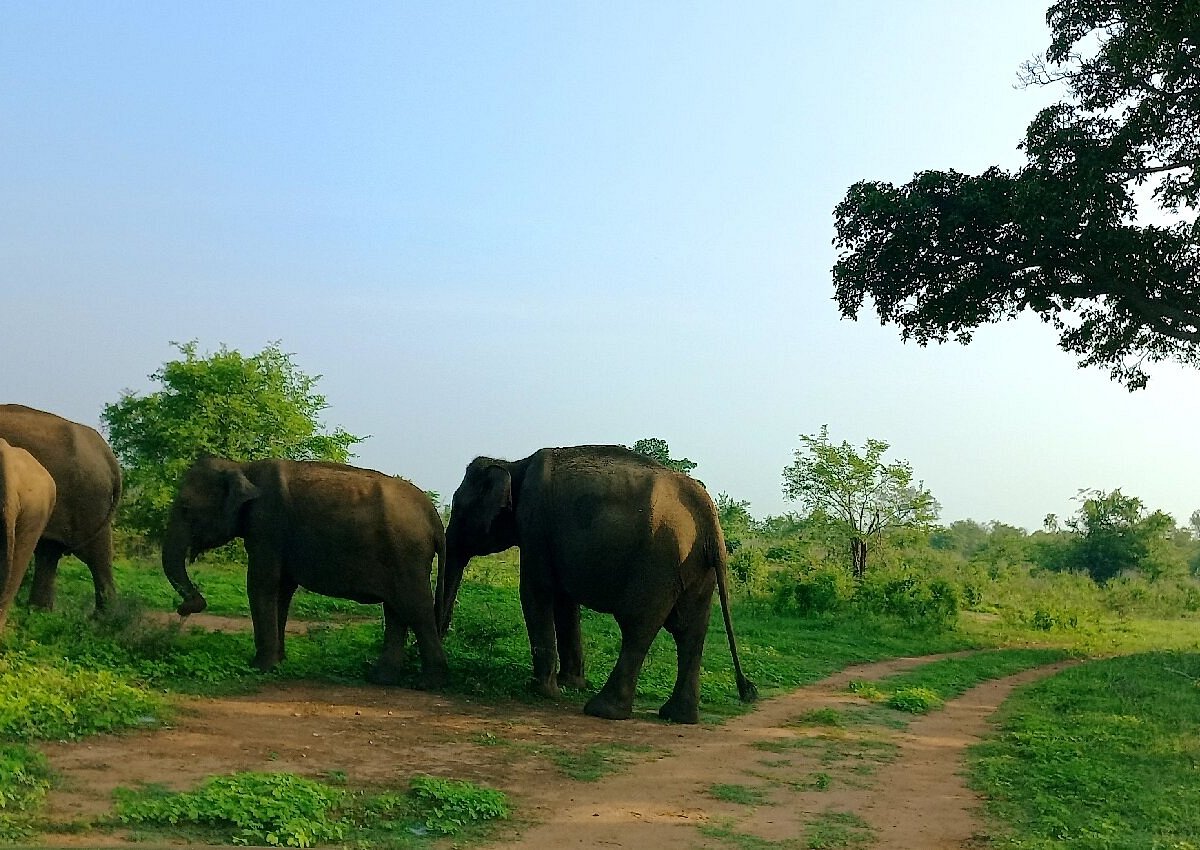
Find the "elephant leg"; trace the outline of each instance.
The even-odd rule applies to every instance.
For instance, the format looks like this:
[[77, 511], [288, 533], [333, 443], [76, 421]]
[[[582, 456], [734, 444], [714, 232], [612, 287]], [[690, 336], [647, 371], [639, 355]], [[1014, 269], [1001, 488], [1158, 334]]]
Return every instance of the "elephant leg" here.
[[48, 610], [53, 610], [55, 599], [55, 586], [59, 560], [65, 552], [65, 546], [56, 541], [43, 539], [38, 542], [35, 548], [33, 585], [30, 594], [29, 601], [30, 607]]
[[580, 606], [564, 594], [560, 593], [555, 596], [554, 610], [555, 628], [559, 661], [559, 669], [556, 681], [561, 685], [577, 689], [584, 689], [588, 687], [584, 673], [584, 659], [582, 643], [580, 616]]
[[660, 627], [647, 618], [640, 617], [631, 622], [619, 623], [622, 634], [621, 647], [617, 663], [600, 692], [589, 700], [583, 709], [586, 714], [607, 719], [626, 719], [631, 717], [637, 679], [646, 655]]
[[449, 669], [448, 664], [432, 608], [424, 615], [414, 621], [413, 629], [421, 660], [421, 686], [426, 689], [437, 689], [445, 686]]
[[713, 581], [709, 580], [696, 587], [690, 589], [681, 596], [665, 621], [665, 627], [674, 639], [677, 651], [677, 677], [672, 694], [659, 710], [659, 717], [678, 723], [697, 723], [699, 719], [699, 694], [703, 649], [710, 618]]
[[282, 661], [286, 659], [286, 627], [290, 609], [290, 605], [298, 585], [293, 581], [284, 579], [280, 584], [277, 606], [277, 617], [279, 660]]
[[280, 638], [283, 626], [279, 621], [281, 586], [281, 571], [277, 555], [250, 550], [247, 574], [247, 591], [253, 627], [256, 653], [251, 662], [252, 666], [263, 671], [270, 671], [282, 660], [282, 646]]
[[554, 591], [534, 573], [540, 572], [529, 565], [523, 552], [520, 583], [520, 596], [531, 649], [533, 673], [532, 687], [536, 693], [549, 697], [558, 697], [560, 693], [555, 672], [557, 657], [555, 631]]
[[383, 603], [384, 619], [384, 633], [383, 648], [380, 656], [369, 669], [367, 675], [368, 681], [382, 685], [394, 685], [399, 684], [408, 631], [408, 623], [397, 608], [389, 603]]
[[113, 575], [113, 550], [111, 526], [106, 525], [99, 533], [86, 543], [73, 552], [89, 569], [93, 580], [96, 612], [103, 612], [116, 597]]

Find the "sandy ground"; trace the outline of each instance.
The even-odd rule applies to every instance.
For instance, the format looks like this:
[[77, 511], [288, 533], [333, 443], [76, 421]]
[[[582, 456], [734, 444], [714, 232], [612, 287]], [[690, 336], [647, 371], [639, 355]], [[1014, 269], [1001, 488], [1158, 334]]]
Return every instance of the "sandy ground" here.
[[[48, 797], [48, 815], [55, 821], [85, 820], [110, 810], [113, 788], [151, 782], [184, 790], [210, 775], [239, 771], [289, 771], [316, 777], [340, 771], [351, 785], [403, 786], [416, 772], [472, 780], [506, 790], [519, 815], [492, 846], [539, 848], [712, 848], [732, 846], [721, 834], [744, 833], [771, 841], [806, 838], [831, 813], [853, 813], [874, 831], [870, 847], [901, 850], [978, 847], [981, 808], [960, 777], [965, 749], [987, 731], [988, 717], [1015, 686], [1059, 669], [1055, 665], [981, 686], [901, 730], [872, 723], [833, 728], [794, 722], [807, 712], [826, 707], [849, 709], [867, 705], [844, 690], [852, 679], [874, 679], [930, 659], [898, 659], [846, 670], [822, 682], [761, 703], [753, 712], [720, 725], [670, 726], [647, 714], [622, 722], [601, 721], [579, 714], [576, 706], [557, 703], [495, 705], [400, 689], [302, 684], [273, 685], [249, 696], [188, 700], [169, 728], [46, 745], [46, 754], [63, 781]], [[552, 757], [556, 753], [582, 753], [595, 745], [636, 747], [619, 770], [593, 783], [566, 779]], [[109, 846], [127, 843], [119, 834], [87, 832], [45, 836], [47, 846]], [[726, 802], [711, 793], [714, 785], [739, 786], [752, 797], [751, 803]]]

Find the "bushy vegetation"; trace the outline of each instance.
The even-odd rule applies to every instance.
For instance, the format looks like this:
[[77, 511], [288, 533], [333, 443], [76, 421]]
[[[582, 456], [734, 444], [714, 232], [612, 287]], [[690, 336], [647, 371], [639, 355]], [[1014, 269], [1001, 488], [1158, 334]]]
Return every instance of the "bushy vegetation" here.
[[26, 746], [14, 744], [0, 744], [0, 841], [10, 841], [26, 837], [32, 832], [31, 817], [41, 802], [50, 786], [50, 776], [44, 755]]
[[259, 773], [249, 772], [209, 778], [194, 792], [170, 792], [156, 787], [138, 790], [117, 789], [114, 821], [173, 833], [198, 828], [217, 840], [230, 843], [303, 848], [347, 839], [351, 833], [390, 833], [403, 844], [411, 843], [413, 836], [456, 834], [486, 822], [509, 817], [509, 807], [504, 793], [465, 782], [425, 776], [413, 777], [407, 794], [357, 792], [287, 773]]
[[1192, 850], [1200, 833], [1200, 784], [1196, 780], [1196, 766], [1200, 761], [1200, 739], [1196, 734], [1200, 653], [1146, 653], [1085, 663], [1019, 690], [1002, 706], [998, 733], [971, 752], [971, 774], [974, 787], [989, 798], [992, 812], [1006, 826], [991, 846], [1021, 850], [1153, 848]]

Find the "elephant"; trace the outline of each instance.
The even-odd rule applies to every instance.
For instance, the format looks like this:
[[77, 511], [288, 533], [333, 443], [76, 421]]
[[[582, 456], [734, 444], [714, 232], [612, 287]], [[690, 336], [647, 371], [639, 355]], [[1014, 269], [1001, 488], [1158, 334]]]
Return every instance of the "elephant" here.
[[0, 436], [14, 446], [28, 451], [53, 477], [57, 492], [56, 506], [35, 548], [34, 580], [30, 595], [30, 605], [52, 610], [55, 599], [55, 581], [60, 557], [72, 553], [87, 565], [93, 578], [96, 611], [103, 611], [116, 596], [112, 570], [113, 557], [112, 524], [121, 495], [122, 484], [121, 471], [110, 447], [96, 430], [51, 413], [16, 404], [0, 405]]
[[56, 500], [56, 489], [53, 477], [27, 450], [13, 446], [0, 437], [0, 534], [4, 535], [0, 548], [0, 632], [4, 627], [10, 607], [17, 593], [34, 552], [35, 547], [54, 511]]
[[453, 499], [447, 534], [447, 558], [437, 580], [438, 624], [443, 635], [447, 632], [463, 573], [471, 558], [517, 546], [520, 550], [519, 592], [531, 649], [534, 689], [545, 696], [557, 696], [560, 683], [579, 688], [586, 687], [580, 627], [580, 605], [614, 616], [622, 634], [619, 658], [604, 686], [584, 705], [586, 714], [611, 720], [631, 717], [638, 675], [653, 639], [663, 627], [674, 637], [679, 665], [672, 695], [659, 710], [659, 717], [682, 724], [699, 721], [699, 676], [714, 587], [718, 589], [740, 698], [747, 702], [757, 699], [757, 689], [742, 673], [729, 611], [726, 547], [713, 502], [699, 482], [619, 445], [543, 448], [518, 462], [476, 457], [469, 465]]
[[413, 628], [420, 654], [423, 687], [437, 687], [444, 683], [448, 667], [436, 621], [430, 578], [434, 555], [445, 564], [445, 536], [441, 518], [427, 495], [409, 481], [372, 470], [328, 462], [275, 459], [240, 462], [208, 456], [195, 461], [182, 478], [170, 511], [162, 548], [162, 569], [183, 600], [177, 610], [181, 617], [204, 610], [207, 602], [188, 576], [185, 561], [240, 537], [248, 555], [247, 587], [256, 651], [251, 664], [262, 671], [272, 670], [284, 657], [284, 632], [292, 597], [298, 586], [323, 595], [384, 605], [384, 644], [382, 653], [367, 676], [378, 685], [398, 682], [408, 628]]

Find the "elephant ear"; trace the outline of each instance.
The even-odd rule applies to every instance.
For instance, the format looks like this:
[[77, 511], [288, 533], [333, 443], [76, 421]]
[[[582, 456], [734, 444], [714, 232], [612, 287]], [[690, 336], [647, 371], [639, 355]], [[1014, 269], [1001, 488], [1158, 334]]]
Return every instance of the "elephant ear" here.
[[226, 527], [236, 534], [238, 517], [242, 508], [248, 501], [261, 495], [261, 490], [249, 480], [241, 470], [230, 470], [224, 475], [226, 488], [224, 502], [222, 508], [222, 514]]
[[482, 498], [480, 503], [481, 507], [481, 513], [489, 528], [504, 512], [511, 511], [513, 505], [511, 476], [508, 470], [500, 466], [493, 465], [484, 469], [481, 484]]

